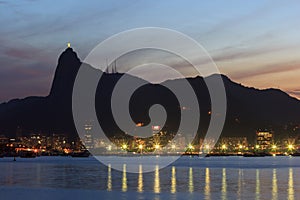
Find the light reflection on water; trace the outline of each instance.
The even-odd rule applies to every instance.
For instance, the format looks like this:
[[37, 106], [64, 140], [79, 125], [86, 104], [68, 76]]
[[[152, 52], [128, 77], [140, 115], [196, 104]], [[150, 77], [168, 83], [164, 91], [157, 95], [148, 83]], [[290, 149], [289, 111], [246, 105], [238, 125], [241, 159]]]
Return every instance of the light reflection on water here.
[[[272, 200], [282, 199], [277, 196], [281, 193], [281, 197], [286, 196], [286, 199], [295, 200], [295, 194], [294, 189], [295, 185], [293, 177], [293, 168], [288, 168], [278, 169], [274, 168], [268, 169], [242, 169], [210, 168], [201, 168], [191, 167], [187, 168], [172, 166], [165, 169], [159, 170], [159, 166], [156, 166], [155, 171], [153, 174], [153, 188], [149, 186], [151, 174], [144, 174], [147, 178], [143, 179], [142, 166], [140, 166], [140, 170], [138, 176], [138, 187], [137, 191], [141, 193], [144, 191], [153, 191], [155, 194], [164, 193], [168, 187], [171, 194], [175, 194], [176, 192], [203, 193], [203, 198], [209, 200], [219, 198], [224, 199], [245, 199], [244, 190], [246, 193], [246, 197], [252, 197], [252, 199], [265, 199], [268, 195]], [[170, 175], [170, 179], [169, 184], [164, 184], [164, 188], [162, 182], [167, 182], [166, 178], [169, 173]], [[287, 187], [285, 195], [282, 190], [279, 191], [278, 187]], [[278, 170], [281, 174], [281, 179], [278, 181]], [[261, 184], [261, 182], [265, 183], [270, 182], [270, 185]], [[194, 176], [196, 171], [199, 171], [198, 176]], [[236, 191], [231, 187], [236, 184]], [[228, 186], [228, 181], [230, 178], [231, 184]], [[237, 180], [232, 180], [233, 176]], [[187, 178], [183, 175], [187, 174]], [[145, 190], [141, 189], [145, 186]], [[187, 170], [187, 173], [182, 173]]]
[[222, 199], [225, 200], [227, 199], [227, 188], [226, 173], [226, 168], [223, 168], [222, 171]]
[[112, 186], [111, 173], [111, 166], [109, 163], [108, 168], [108, 173], [107, 186], [107, 190], [110, 191], [112, 190]]
[[139, 171], [138, 182], [138, 186], [137, 191], [141, 193], [142, 191], [143, 193], [143, 174], [142, 165], [139, 165]]
[[293, 173], [293, 169], [291, 168], [289, 169], [289, 173], [288, 188], [288, 198], [289, 200], [293, 200], [295, 199], [294, 196], [294, 188]]
[[[81, 159], [59, 158], [67, 160], [54, 161], [40, 160], [35, 160], [18, 160], [16, 163], [0, 161], [0, 186], [9, 186], [47, 188], [85, 189], [94, 190], [98, 190], [110, 192], [136, 192], [140, 195], [149, 194], [168, 194], [176, 196], [178, 194], [185, 194], [189, 200], [190, 195], [208, 200], [219, 199], [272, 199], [277, 200], [284, 199], [295, 200], [300, 198], [299, 194], [300, 190], [300, 180], [298, 176], [300, 169], [299, 167], [287, 167], [279, 165], [275, 167], [245, 168], [236, 167], [232, 164], [228, 167], [220, 167], [207, 164], [201, 167], [198, 166], [198, 160], [191, 160], [196, 164], [188, 165], [173, 165], [160, 170], [158, 165], [155, 166], [155, 171], [151, 173], [143, 173], [143, 166], [139, 164], [138, 173], [134, 174], [127, 172], [129, 166], [123, 165], [123, 172], [114, 170], [111, 165], [106, 167], [91, 159]], [[213, 161], [223, 162], [222, 158]]]
[[172, 171], [171, 186], [171, 192], [172, 194], [176, 193], [176, 169], [173, 165], [172, 167]]
[[238, 172], [238, 186], [237, 195], [237, 199], [241, 199], [242, 189], [242, 183], [243, 185], [242, 179], [242, 175], [243, 173], [241, 169], [239, 169]]
[[191, 194], [194, 190], [193, 175], [193, 169], [191, 166], [189, 169], [189, 191]]
[[[268, 175], [269, 169], [255, 169], [255, 170], [216, 168], [197, 168], [189, 167], [188, 169], [174, 166], [161, 170], [156, 165], [153, 175], [153, 189], [150, 185], [151, 181], [151, 173], [145, 174], [142, 171], [142, 165], [140, 165], [137, 180], [137, 192], [141, 193], [151, 191], [156, 194], [164, 193], [168, 187], [171, 194], [175, 194], [177, 192], [202, 193], [204, 198], [208, 200], [216, 199], [245, 199], [243, 192], [245, 190], [248, 198], [253, 194], [252, 199], [265, 199], [268, 195], [272, 200], [282, 199], [278, 197], [279, 191], [282, 197], [283, 192], [278, 190], [278, 184], [284, 187], [287, 182], [286, 195], [286, 199], [293, 200], [295, 199], [293, 172], [293, 168], [285, 169], [279, 169], [280, 173], [282, 174], [281, 178], [287, 178], [286, 182], [284, 179], [278, 180], [278, 169], [274, 168], [271, 171], [271, 176]], [[122, 192], [128, 191], [127, 190], [126, 165], [124, 169], [122, 177]], [[111, 178], [108, 177], [107, 181], [108, 181], [107, 186], [111, 185]], [[201, 176], [194, 176], [196, 171], [203, 172], [198, 174]], [[233, 190], [232, 185], [236, 184], [237, 191]], [[134, 174], [130, 174], [133, 182], [135, 181]], [[167, 174], [170, 174], [170, 181], [166, 180]], [[261, 184], [262, 180], [265, 184], [270, 180], [270, 185]], [[254, 183], [252, 186], [249, 179], [253, 179]], [[230, 178], [231, 185], [227, 185]], [[177, 176], [177, 171], [182, 172]], [[232, 180], [233, 176], [237, 180]], [[178, 185], [178, 180], [180, 180], [180, 185]], [[187, 174], [187, 178], [183, 175]], [[250, 192], [252, 188], [254, 192]], [[187, 173], [182, 173], [187, 170]], [[115, 173], [119, 173], [116, 170]], [[108, 173], [108, 176], [112, 175]], [[288, 173], [285, 176], [284, 173]], [[115, 182], [119, 182], [116, 179]], [[107, 190], [111, 190], [108, 187]], [[160, 183], [165, 182], [166, 184]]]
[[153, 193], [160, 193], [161, 189], [160, 188], [160, 182], [159, 171], [159, 167], [160, 166], [156, 165], [155, 172], [154, 187], [153, 191], [155, 192]]
[[210, 172], [209, 168], [206, 168], [205, 173], [205, 187], [204, 191], [206, 199], [210, 199]]
[[277, 200], [278, 199], [278, 195], [277, 180], [277, 169], [273, 169], [273, 173], [272, 184], [272, 198], [273, 200]]
[[258, 173], [260, 173], [259, 169], [256, 169], [256, 188], [255, 192], [256, 196], [256, 200], [259, 200], [260, 198], [260, 174]]
[[123, 169], [122, 184], [122, 191], [125, 192], [127, 191], [127, 177], [126, 168], [126, 164], [123, 165]]

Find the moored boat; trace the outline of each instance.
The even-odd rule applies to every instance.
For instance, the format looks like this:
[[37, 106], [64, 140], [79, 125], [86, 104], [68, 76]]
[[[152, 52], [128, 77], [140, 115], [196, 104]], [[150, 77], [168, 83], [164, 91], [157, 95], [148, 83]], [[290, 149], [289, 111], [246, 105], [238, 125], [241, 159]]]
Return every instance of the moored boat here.
[[90, 156], [90, 152], [86, 150], [84, 151], [74, 152], [70, 155], [73, 157], [89, 157]]
[[300, 156], [300, 152], [297, 152], [290, 154], [291, 156], [296, 157]]

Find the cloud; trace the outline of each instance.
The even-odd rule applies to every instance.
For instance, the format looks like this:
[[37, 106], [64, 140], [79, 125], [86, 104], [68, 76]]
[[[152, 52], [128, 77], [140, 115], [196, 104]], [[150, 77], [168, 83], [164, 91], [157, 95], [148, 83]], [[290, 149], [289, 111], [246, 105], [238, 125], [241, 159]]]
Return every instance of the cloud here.
[[300, 90], [298, 89], [293, 89], [295, 90], [291, 89], [286, 91], [289, 95], [294, 97], [298, 99], [299, 101], [300, 99]]
[[288, 93], [294, 96], [296, 96], [300, 97], [300, 90], [290, 90], [286, 92], [288, 92]]
[[229, 61], [239, 60], [252, 57], [265, 55], [268, 54], [273, 54], [271, 53], [287, 50], [297, 49], [299, 48], [299, 44], [288, 44], [284, 45], [277, 45], [279, 46], [274, 45], [270, 45], [264, 46], [258, 45], [254, 47], [250, 48], [242, 48], [238, 46], [231, 46], [216, 50], [211, 53], [212, 58], [216, 61], [220, 62]]
[[272, 64], [270, 64], [262, 66], [258, 69], [248, 69], [248, 70], [243, 72], [239, 71], [240, 72], [231, 73], [231, 77], [234, 79], [238, 79], [238, 80], [246, 78], [250, 79], [251, 78], [257, 76], [267, 75], [270, 74], [281, 73], [300, 69], [300, 61], [289, 61], [291, 62], [287, 62]]
[[[213, 34], [219, 33], [224, 31], [225, 29], [230, 30], [239, 26], [243, 26], [248, 23], [251, 23], [259, 21], [264, 20], [264, 18], [274, 11], [278, 11], [276, 10], [281, 7], [283, 5], [276, 2], [268, 2], [264, 4], [256, 4], [259, 5], [259, 6], [251, 12], [238, 16], [234, 16], [230, 18], [226, 18], [218, 23], [204, 34], [209, 36]], [[236, 2], [233, 3], [231, 8], [234, 9]], [[228, 12], [230, 13], [230, 10], [225, 10]], [[244, 6], [248, 6], [246, 5], [244, 4]]]
[[34, 57], [39, 55], [40, 53], [40, 51], [36, 49], [31, 48], [29, 49], [23, 49], [11, 47], [11, 48], [6, 49], [4, 53], [4, 55], [11, 57], [19, 58], [20, 59], [33, 59]]

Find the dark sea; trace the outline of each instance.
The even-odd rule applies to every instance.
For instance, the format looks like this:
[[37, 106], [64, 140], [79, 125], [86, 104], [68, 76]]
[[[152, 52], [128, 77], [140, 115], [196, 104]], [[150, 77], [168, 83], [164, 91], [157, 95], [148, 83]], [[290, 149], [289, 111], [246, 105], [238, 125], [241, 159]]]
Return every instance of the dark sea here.
[[182, 157], [174, 163], [164, 168], [156, 167], [154, 172], [143, 173], [143, 165], [139, 166], [139, 173], [127, 173], [125, 165], [123, 171], [117, 171], [110, 166], [105, 166], [93, 157], [84, 158], [58, 157], [18, 158], [16, 162], [13, 162], [13, 158], [0, 158], [0, 199], [97, 199], [186, 199], [205, 199], [209, 200], [222, 199], [255, 199], [260, 200], [281, 199], [295, 200], [300, 199], [300, 157], [287, 157], [259, 157], [255, 158], [233, 157], [210, 157], [206, 158], [192, 157]]

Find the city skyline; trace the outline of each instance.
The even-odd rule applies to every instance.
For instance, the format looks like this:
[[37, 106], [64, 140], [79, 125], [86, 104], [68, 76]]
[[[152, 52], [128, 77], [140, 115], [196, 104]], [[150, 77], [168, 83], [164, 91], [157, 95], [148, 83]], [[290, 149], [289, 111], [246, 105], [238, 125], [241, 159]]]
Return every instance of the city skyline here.
[[[73, 48], [78, 52], [82, 60], [95, 45], [112, 35], [128, 29], [149, 26], [165, 27], [179, 31], [193, 38], [203, 46], [213, 58], [222, 73], [226, 75], [234, 81], [244, 85], [259, 88], [278, 88], [299, 99], [298, 67], [300, 62], [299, 57], [300, 51], [296, 48], [300, 43], [297, 25], [299, 2], [293, 2], [283, 5], [276, 1], [261, 1], [241, 2], [235, 1], [219, 2], [192, 2], [188, 3], [174, 2], [173, 11], [169, 10], [170, 2], [137, 2], [133, 3], [113, 1], [99, 3], [95, 2], [83, 5], [77, 2], [65, 2], [60, 9], [49, 1], [41, 2], [17, 2], [1, 1], [1, 32], [0, 65], [1, 91], [0, 102], [4, 102], [14, 98], [22, 98], [28, 96], [44, 96], [49, 93], [59, 53], [66, 48], [67, 42], [71, 42]], [[82, 6], [91, 12], [81, 11]], [[179, 18], [173, 13], [181, 13]]]
[[153, 139], [148, 140], [143, 138], [129, 138], [111, 137], [112, 144], [105, 139], [94, 137], [95, 135], [88, 132], [93, 128], [89, 125], [87, 125], [90, 129], [85, 129], [84, 137], [80, 139], [78, 138], [71, 138], [64, 134], [52, 134], [34, 133], [23, 135], [19, 133], [14, 137], [7, 137], [4, 135], [0, 135], [0, 157], [6, 155], [16, 154], [20, 152], [33, 152], [38, 155], [44, 156], [70, 155], [77, 152], [84, 152], [87, 150], [95, 156], [108, 154], [113, 155], [125, 154], [132, 155], [138, 154], [151, 155], [193, 155], [198, 156], [203, 154], [209, 156], [246, 156], [250, 155], [263, 156], [289, 156], [287, 155], [299, 156], [299, 149], [300, 141], [299, 136], [286, 136], [282, 138], [276, 137], [273, 131], [257, 131], [255, 138], [250, 139], [244, 136], [226, 137], [220, 137], [217, 142], [212, 138], [208, 139], [204, 142], [204, 138], [195, 139], [192, 141], [185, 135], [181, 135], [168, 145], [164, 141], [166, 132], [161, 132], [158, 134], [153, 134]]
[[110, 0], [74, 1], [28, 0], [18, 1], [0, 0], [0, 172], [0, 199], [130, 199], [285, 199], [300, 199], [300, 87], [300, 39], [299, 35], [300, 1], [261, 0], [243, 1], [238, 0], [192, 1], [130, 1]]

